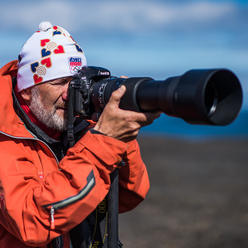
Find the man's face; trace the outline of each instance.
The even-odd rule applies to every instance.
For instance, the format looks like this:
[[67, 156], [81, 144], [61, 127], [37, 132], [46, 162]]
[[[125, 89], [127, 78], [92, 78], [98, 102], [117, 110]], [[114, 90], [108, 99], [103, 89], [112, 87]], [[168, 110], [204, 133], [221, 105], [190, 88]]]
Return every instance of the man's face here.
[[49, 127], [63, 132], [66, 128], [67, 114], [67, 103], [68, 85], [72, 78], [70, 77], [66, 77], [54, 80], [53, 80], [34, 86], [30, 89], [30, 98], [28, 102], [29, 108], [38, 119], [44, 124]]

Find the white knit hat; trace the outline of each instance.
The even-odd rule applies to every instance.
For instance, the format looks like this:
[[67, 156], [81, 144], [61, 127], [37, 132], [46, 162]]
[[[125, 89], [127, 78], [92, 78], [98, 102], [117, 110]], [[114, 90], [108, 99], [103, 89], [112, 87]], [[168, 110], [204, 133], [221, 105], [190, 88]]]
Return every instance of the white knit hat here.
[[82, 49], [80, 47], [73, 39], [69, 33], [64, 28], [57, 26], [52, 26], [52, 24], [48, 22], [42, 22], [39, 26], [39, 31], [35, 32], [25, 43], [19, 55], [18, 71], [17, 78], [17, 90], [20, 91], [39, 83], [63, 77], [72, 76], [80, 69], [87, 64], [85, 56]]

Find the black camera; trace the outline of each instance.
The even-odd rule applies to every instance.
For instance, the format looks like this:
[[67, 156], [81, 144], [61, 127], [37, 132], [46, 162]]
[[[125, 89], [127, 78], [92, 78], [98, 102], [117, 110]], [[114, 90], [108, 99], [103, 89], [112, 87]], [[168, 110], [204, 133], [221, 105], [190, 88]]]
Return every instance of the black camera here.
[[117, 89], [122, 85], [125, 85], [127, 89], [125, 95], [122, 97], [119, 108], [141, 112], [146, 112], [161, 111], [168, 115], [181, 118], [187, 122], [193, 124], [220, 125], [226, 125], [231, 123], [237, 116], [240, 110], [242, 103], [242, 89], [239, 80], [235, 74], [229, 70], [225, 69], [201, 69], [188, 71], [181, 76], [171, 77], [162, 81], [158, 81], [148, 77], [140, 77], [122, 78], [112, 77], [110, 71], [104, 68], [91, 66], [87, 67], [83, 67], [71, 81], [69, 89], [69, 101], [68, 112], [71, 112], [73, 116], [79, 116], [89, 120], [94, 112], [101, 113], [110, 98], [113, 91]]

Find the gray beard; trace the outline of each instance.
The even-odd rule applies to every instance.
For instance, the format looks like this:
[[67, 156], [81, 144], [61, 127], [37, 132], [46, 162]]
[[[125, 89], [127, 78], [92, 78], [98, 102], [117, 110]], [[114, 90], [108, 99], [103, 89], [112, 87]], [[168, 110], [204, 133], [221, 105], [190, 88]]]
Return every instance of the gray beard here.
[[44, 109], [44, 106], [40, 98], [39, 89], [35, 87], [32, 87], [31, 92], [31, 100], [29, 108], [39, 121], [48, 127], [59, 131], [63, 131], [66, 130], [67, 126], [67, 120], [66, 116], [62, 117], [61, 117], [56, 113], [56, 109], [55, 107], [49, 112]]

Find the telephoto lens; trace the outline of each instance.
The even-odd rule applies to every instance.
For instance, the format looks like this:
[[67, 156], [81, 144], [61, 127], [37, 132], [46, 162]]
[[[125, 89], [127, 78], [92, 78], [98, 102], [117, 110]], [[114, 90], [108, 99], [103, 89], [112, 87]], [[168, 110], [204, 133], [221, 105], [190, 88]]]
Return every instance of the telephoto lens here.
[[121, 98], [120, 107], [124, 109], [142, 112], [146, 112], [161, 111], [168, 115], [184, 119], [187, 122], [193, 124], [218, 125], [226, 125], [231, 123], [238, 115], [242, 105], [242, 89], [239, 80], [235, 74], [229, 70], [225, 69], [199, 69], [188, 71], [181, 76], [171, 77], [163, 81], [159, 81], [144, 77], [134, 77], [126, 79], [120, 78], [106, 78], [97, 82], [92, 85], [92, 93], [91, 98], [94, 105], [95, 109], [103, 109], [107, 103], [113, 91], [117, 89], [121, 85], [125, 85], [127, 89], [125, 95]]

